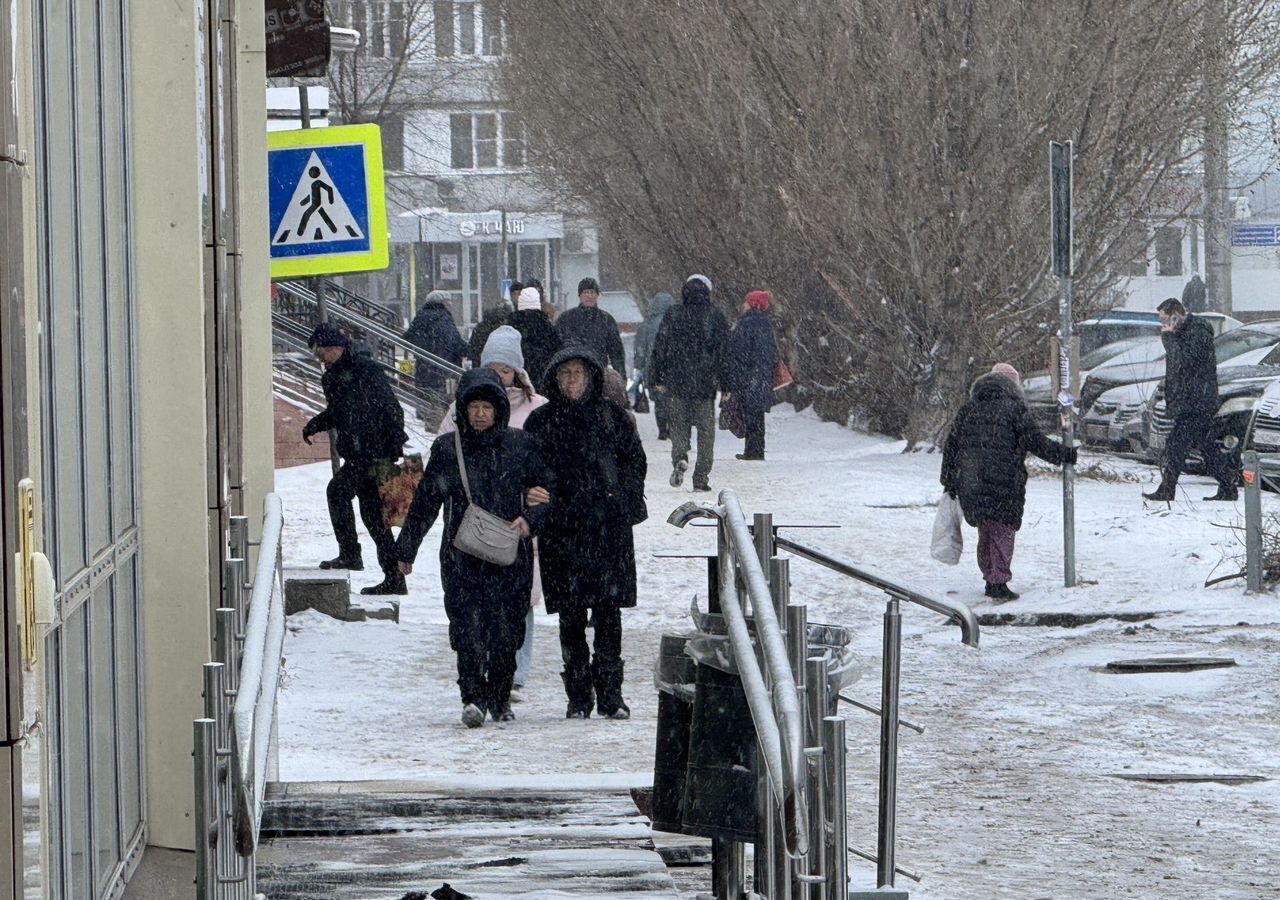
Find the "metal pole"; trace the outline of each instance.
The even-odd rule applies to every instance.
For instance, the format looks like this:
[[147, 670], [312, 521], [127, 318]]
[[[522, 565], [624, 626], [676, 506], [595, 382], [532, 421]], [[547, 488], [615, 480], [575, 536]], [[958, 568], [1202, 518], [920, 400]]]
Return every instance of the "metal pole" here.
[[829, 842], [830, 851], [828, 855], [826, 894], [828, 900], [848, 900], [848, 896], [846, 766], [845, 718], [830, 715], [823, 720], [823, 746], [825, 751], [827, 799], [830, 811]]
[[716, 900], [739, 900], [745, 892], [744, 887], [744, 845], [731, 839], [720, 837], [712, 837], [712, 889]]
[[240, 558], [247, 559], [249, 550], [249, 528], [248, 517], [243, 515], [229, 516], [228, 541], [228, 558]]
[[1262, 592], [1263, 586], [1262, 559], [1263, 554], [1262, 539], [1261, 482], [1258, 453], [1253, 450], [1243, 452], [1242, 461], [1243, 477], [1245, 484], [1246, 568], [1248, 593]]
[[[807, 748], [814, 747], [808, 738], [811, 729], [808, 717], [806, 662], [808, 652], [807, 605], [787, 602], [785, 609], [786, 637], [788, 656], [800, 702], [801, 734], [806, 750], [804, 759], [805, 771], [804, 790], [812, 798], [811, 764]], [[810, 831], [809, 852], [787, 861], [791, 875], [791, 894], [797, 900], [807, 900], [810, 886], [804, 879], [814, 873], [813, 860], [817, 856], [818, 833]], [[773, 593], [785, 602], [789, 596], [789, 560], [776, 558], [771, 561], [773, 568]]]
[[824, 722], [830, 702], [828, 696], [828, 658], [824, 656], [807, 658], [805, 663], [807, 692], [805, 697], [807, 708], [806, 754], [809, 758], [808, 781], [812, 797], [810, 808], [810, 873], [825, 877], [822, 884], [810, 886], [810, 900], [824, 900], [831, 874], [829, 861], [834, 849], [831, 845], [831, 830], [826, 826], [829, 817], [828, 804], [827, 768], [830, 750], [824, 743]]
[[[1064, 580], [1064, 586], [1071, 587], [1076, 586], [1074, 492], [1074, 465], [1064, 463], [1063, 471]], [[1068, 276], [1062, 280], [1063, 295], [1061, 329], [1061, 352], [1067, 360], [1072, 360], [1072, 315], [1073, 297], [1072, 278]], [[1063, 416], [1063, 447], [1074, 447], [1074, 407], [1067, 407]], [[1073, 385], [1070, 381], [1063, 386], [1064, 391], [1071, 391]], [[1074, 381], [1074, 374], [1068, 366], [1065, 373]]]
[[214, 850], [217, 840], [211, 816], [212, 798], [211, 784], [214, 770], [214, 733], [215, 723], [211, 718], [193, 720], [194, 791], [195, 846], [196, 864], [196, 900], [212, 900], [216, 889], [214, 869]]
[[878, 840], [877, 854], [878, 862], [877, 887], [894, 886], [894, 863], [896, 816], [896, 784], [901, 628], [901, 617], [898, 598], [891, 595], [887, 603], [884, 621], [882, 669], [881, 734], [881, 752], [879, 778]]
[[[771, 577], [770, 562], [776, 552], [773, 539], [772, 514], [767, 513], [756, 513], [753, 518], [753, 535], [759, 561], [767, 580]], [[781, 611], [778, 616], [781, 620]]]
[[[228, 724], [227, 706], [223, 683], [223, 664], [214, 662], [203, 664], [205, 717], [214, 721], [213, 737], [214, 775], [214, 802], [210, 817], [217, 821], [219, 834], [230, 834], [226, 827], [226, 812], [230, 805], [229, 763], [231, 742]], [[221, 884], [232, 873], [234, 866], [234, 851], [230, 841], [219, 841], [216, 848], [214, 865], [216, 881], [221, 894]]]
[[224, 561], [224, 585], [225, 597], [224, 608], [234, 609], [237, 614], [237, 625], [235, 635], [238, 640], [243, 640], [244, 625], [246, 612], [247, 562], [242, 558], [232, 558]]

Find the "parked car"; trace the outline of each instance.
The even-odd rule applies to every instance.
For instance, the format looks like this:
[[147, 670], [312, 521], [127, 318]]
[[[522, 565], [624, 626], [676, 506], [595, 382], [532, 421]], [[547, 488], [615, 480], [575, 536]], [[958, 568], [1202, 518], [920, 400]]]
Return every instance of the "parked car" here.
[[[1098, 317], [1081, 322], [1076, 328], [1081, 340], [1081, 353], [1085, 354], [1104, 345], [1134, 337], [1158, 335], [1161, 325], [1159, 314], [1154, 311], [1124, 310], [1112, 310]], [[1197, 313], [1196, 315], [1209, 323], [1217, 336], [1243, 325], [1239, 320], [1221, 313]]]
[[1265, 479], [1263, 485], [1275, 489], [1280, 483], [1280, 378], [1267, 384], [1258, 399], [1244, 444], [1245, 449], [1253, 449], [1259, 454], [1259, 467]]
[[[1048, 371], [1032, 373], [1023, 379], [1022, 384], [1025, 401], [1035, 420], [1042, 430], [1053, 431], [1059, 428], [1059, 404], [1052, 392], [1052, 378]], [[1143, 335], [1104, 345], [1080, 356], [1081, 382], [1095, 369], [1111, 360], [1145, 345], [1159, 347], [1162, 353], [1162, 346], [1157, 336]]]
[[[1215, 428], [1222, 451], [1230, 454], [1233, 466], [1239, 468], [1240, 456], [1247, 442], [1261, 399], [1267, 388], [1280, 379], [1280, 346], [1276, 346], [1255, 365], [1234, 365], [1218, 369], [1218, 395], [1219, 407], [1215, 415]], [[1167, 413], [1164, 400], [1164, 387], [1162, 382], [1154, 399], [1150, 420], [1149, 442], [1152, 452], [1157, 455], [1162, 454], [1174, 421]], [[1190, 472], [1203, 471], [1203, 460], [1194, 454], [1185, 467]]]
[[1081, 436], [1086, 444], [1146, 456], [1148, 452], [1146, 431], [1148, 427], [1148, 409], [1161, 381], [1157, 380], [1117, 386], [1106, 391], [1095, 400], [1088, 413], [1081, 416]]

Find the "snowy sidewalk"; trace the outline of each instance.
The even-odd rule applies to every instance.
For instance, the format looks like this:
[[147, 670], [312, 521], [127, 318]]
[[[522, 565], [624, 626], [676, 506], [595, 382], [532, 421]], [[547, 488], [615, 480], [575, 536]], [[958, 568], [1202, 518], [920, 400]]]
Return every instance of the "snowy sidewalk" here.
[[[1205, 479], [1183, 479], [1189, 501], [1144, 508], [1139, 493], [1153, 471], [1133, 463], [1104, 461], [1110, 479], [1077, 481], [1078, 589], [1061, 588], [1061, 491], [1057, 479], [1033, 476], [1013, 566], [1018, 601], [996, 607], [983, 598], [970, 529], [961, 565], [944, 567], [927, 556], [940, 456], [901, 453], [902, 444], [825, 424], [786, 407], [769, 416], [768, 462], [738, 462], [739, 442], [720, 432], [712, 486], [735, 488], [747, 513], [771, 511], [777, 521], [839, 524], [839, 530], [793, 532], [791, 536], [930, 593], [946, 593], [984, 613], [1163, 613], [1149, 622], [1132, 625], [1107, 619], [1081, 628], [986, 628], [979, 651], [961, 646], [957, 630], [927, 610], [904, 608], [902, 716], [927, 728], [901, 737], [898, 861], [926, 878], [910, 888], [916, 898], [1257, 898], [1280, 882], [1280, 865], [1270, 847], [1280, 819], [1275, 781], [1232, 787], [1213, 784], [1157, 785], [1112, 777], [1123, 772], [1242, 773], [1278, 778], [1277, 597], [1245, 597], [1241, 581], [1203, 589], [1211, 573], [1224, 574], [1241, 546], [1232, 526], [1242, 520], [1242, 506], [1198, 502], [1211, 488]], [[693, 494], [667, 486], [670, 444], [655, 441], [652, 417], [640, 418], [649, 458], [648, 521], [636, 530], [640, 607], [623, 613], [630, 721], [565, 721], [555, 618], [538, 616], [534, 671], [513, 723], [470, 731], [458, 723], [459, 704], [438, 579], [439, 526], [426, 539], [402, 609], [402, 622], [339, 623], [309, 612], [291, 619], [280, 718], [281, 776], [286, 781], [447, 778], [587, 789], [603, 777], [612, 785], [641, 785], [650, 780], [657, 710], [651, 670], [661, 633], [687, 629], [690, 599], [705, 596], [703, 562], [654, 558], [655, 553], [713, 552], [714, 530], [671, 528], [665, 516]], [[810, 619], [851, 627], [866, 668], [852, 695], [878, 705], [881, 596], [803, 561], [792, 564], [793, 598], [810, 603]], [[333, 554], [325, 501], [326, 465], [277, 472], [287, 516], [285, 554], [288, 565], [308, 565]], [[859, 849], [874, 850], [877, 720], [850, 709], [850, 836]], [[1157, 655], [1231, 655], [1238, 667], [1178, 675], [1111, 675], [1097, 670], [1108, 660]], [[352, 586], [374, 583], [379, 573], [366, 570]], [[870, 866], [851, 858], [851, 868], [864, 879]]]

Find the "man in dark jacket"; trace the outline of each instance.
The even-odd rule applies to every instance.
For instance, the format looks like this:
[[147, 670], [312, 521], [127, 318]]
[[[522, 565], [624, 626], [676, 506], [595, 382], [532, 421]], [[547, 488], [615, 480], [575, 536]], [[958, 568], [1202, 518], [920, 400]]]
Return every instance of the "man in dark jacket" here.
[[541, 391], [543, 378], [550, 360], [562, 348], [562, 338], [543, 310], [541, 294], [533, 285], [523, 289], [517, 297], [516, 310], [511, 316], [509, 324], [521, 333], [521, 349], [525, 364], [524, 368], [531, 378], [535, 390]]
[[403, 412], [379, 364], [351, 350], [349, 338], [335, 327], [322, 322], [309, 338], [309, 345], [325, 368], [321, 383], [327, 402], [326, 409], [310, 420], [303, 429], [304, 440], [330, 429], [337, 431], [336, 449], [344, 464], [328, 483], [327, 496], [332, 525], [339, 547], [338, 557], [320, 563], [321, 568], [360, 570], [364, 569], [351, 504], [353, 497], [358, 499], [362, 519], [375, 543], [384, 579], [379, 585], [362, 589], [363, 594], [403, 594], [407, 591], [394, 556], [394, 539], [383, 515], [375, 472], [381, 463], [395, 464], [408, 438], [404, 430]]
[[1018, 372], [1009, 364], [999, 363], [973, 383], [969, 400], [958, 411], [945, 442], [940, 481], [948, 494], [958, 499], [966, 521], [980, 531], [976, 556], [986, 584], [985, 595], [998, 601], [1014, 600], [1019, 596], [1008, 587], [1016, 533], [1021, 526], [1025, 500], [1026, 469], [1025, 460], [1028, 451], [1055, 465], [1076, 464], [1077, 452], [1047, 438], [1037, 426], [1022, 397]]
[[746, 429], [744, 452], [736, 455], [739, 460], [765, 460], [765, 415], [772, 406], [774, 398], [774, 378], [779, 358], [775, 333], [768, 311], [772, 296], [766, 291], [751, 291], [746, 297], [745, 310], [729, 339], [724, 369], [725, 390], [732, 393], [742, 412]]
[[[555, 508], [540, 537], [540, 568], [547, 611], [558, 614], [569, 718], [589, 718], [593, 705], [600, 715], [612, 718], [629, 718], [629, 710], [623, 698], [623, 661], [621, 657], [621, 609], [636, 606], [636, 574], [632, 528], [647, 518], [643, 487], [647, 468], [643, 447], [626, 410], [604, 398], [604, 368], [589, 350], [570, 344], [552, 359], [544, 386], [549, 402], [529, 415], [524, 428], [540, 440], [543, 457], [556, 478]], [[589, 613], [594, 612], [594, 660], [588, 649], [585, 633]]]
[[589, 349], [594, 356], [625, 377], [625, 354], [617, 322], [609, 313], [597, 307], [600, 290], [597, 280], [589, 277], [581, 280], [578, 286], [579, 306], [561, 314], [555, 326], [565, 345], [577, 343]]
[[715, 399], [719, 384], [728, 329], [724, 315], [711, 304], [711, 281], [702, 275], [693, 275], [682, 286], [682, 303], [668, 311], [659, 329], [650, 361], [650, 380], [657, 392], [670, 398], [670, 428], [673, 468], [669, 481], [674, 488], [680, 486], [687, 470], [692, 428], [697, 428], [697, 456], [693, 477], [693, 488], [698, 491], [710, 491], [709, 476], [713, 464], [715, 433]]
[[[498, 374], [483, 367], [463, 374], [456, 396], [456, 438], [436, 439], [395, 548], [402, 574], [409, 574], [422, 541], [443, 508], [445, 519], [440, 551], [441, 577], [451, 645], [457, 655], [458, 682], [463, 706], [462, 720], [469, 728], [482, 726], [486, 711], [496, 722], [515, 719], [509, 703], [518, 650], [523, 640], [533, 576], [533, 553], [530, 537], [541, 530], [554, 508], [550, 503], [526, 506], [527, 492], [536, 487], [553, 493], [555, 479], [543, 463], [536, 441], [523, 431], [508, 427], [510, 403]], [[469, 555], [452, 545], [468, 503], [508, 521], [521, 538], [515, 563], [504, 567]], [[468, 482], [464, 488], [456, 446], [461, 445]]]
[[[404, 335], [408, 341], [433, 355], [460, 367], [469, 348], [459, 334], [447, 305], [448, 295], [441, 291], [431, 291]], [[448, 372], [423, 355], [415, 358], [415, 385], [426, 395], [424, 407], [419, 410], [419, 417], [433, 429], [448, 406], [447, 386]]]
[[1165, 398], [1167, 412], [1175, 422], [1167, 439], [1160, 486], [1153, 492], [1143, 494], [1144, 499], [1169, 502], [1175, 498], [1177, 481], [1190, 449], [1198, 448], [1209, 472], [1219, 483], [1217, 494], [1204, 499], [1211, 501], [1233, 501], [1237, 499], [1235, 476], [1217, 444], [1214, 417], [1218, 408], [1216, 359], [1213, 329], [1204, 319], [1189, 315], [1181, 302], [1169, 297], [1157, 307], [1162, 323], [1162, 339], [1166, 351]]
[[[509, 324], [509, 320], [513, 310], [512, 302], [504, 297], [496, 304], [485, 309], [480, 322], [474, 327], [468, 343], [469, 350], [468, 354], [474, 368], [482, 367], [480, 360], [484, 346], [492, 332], [503, 325]], [[512, 282], [510, 296], [513, 300], [524, 287], [520, 282]]]
[[[636, 332], [633, 355], [633, 365], [636, 371], [636, 379], [639, 391], [652, 389], [651, 366], [652, 351], [661, 324], [670, 308], [675, 305], [675, 298], [665, 290], [654, 295], [646, 311], [644, 320]], [[652, 394], [659, 441], [668, 439], [669, 419], [669, 397], [654, 390]]]

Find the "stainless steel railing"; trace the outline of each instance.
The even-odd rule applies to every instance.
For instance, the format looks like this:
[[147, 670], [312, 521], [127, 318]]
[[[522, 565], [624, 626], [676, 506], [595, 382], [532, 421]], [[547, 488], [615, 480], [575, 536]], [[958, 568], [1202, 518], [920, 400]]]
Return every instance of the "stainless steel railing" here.
[[273, 494], [265, 499], [262, 535], [253, 580], [248, 580], [248, 525], [246, 517], [231, 518], [224, 569], [224, 605], [214, 612], [214, 661], [204, 665], [205, 717], [194, 721], [196, 872], [197, 900], [249, 900], [256, 895], [255, 857], [265, 784], [274, 733], [276, 695], [281, 665], [284, 630], [284, 603], [281, 544], [283, 512], [279, 498]]

